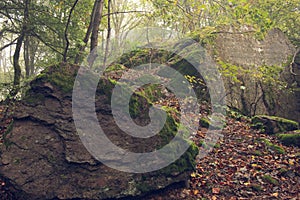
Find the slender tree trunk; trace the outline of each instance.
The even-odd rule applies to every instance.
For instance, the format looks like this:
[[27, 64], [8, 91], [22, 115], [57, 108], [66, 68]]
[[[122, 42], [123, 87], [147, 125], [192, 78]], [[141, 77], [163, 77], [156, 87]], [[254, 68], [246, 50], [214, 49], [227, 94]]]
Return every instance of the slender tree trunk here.
[[88, 42], [90, 38], [90, 51], [91, 53], [88, 59], [90, 66], [92, 65], [97, 55], [96, 56], [96, 52], [92, 52], [98, 45], [99, 32], [99, 28], [103, 14], [104, 0], [95, 0], [92, 13], [91, 16], [89, 26], [86, 33], [84, 40], [83, 38], [84, 45], [81, 46], [80, 45], [78, 54], [76, 56], [75, 60], [75, 64], [80, 64], [78, 63], [82, 61], [82, 56], [88, 43]]
[[64, 36], [65, 34], [65, 43], [66, 41], [65, 49], [63, 55], [63, 61], [66, 62], [67, 62], [67, 55], [69, 48], [70, 42], [68, 36], [68, 29], [71, 22], [71, 20], [72, 14], [76, 6], [79, 1], [80, 0], [75, 0], [75, 1], [71, 9], [69, 14], [68, 19], [66, 26]]
[[96, 4], [95, 14], [93, 22], [93, 28], [91, 37], [91, 41], [90, 52], [98, 46], [99, 28], [101, 21], [103, 13], [104, 0], [96, 0], [97, 6]]
[[[105, 54], [103, 64], [104, 66], [102, 67], [106, 67], [106, 63], [109, 52], [110, 41], [111, 35], [111, 18], [109, 14], [108, 17], [108, 25], [107, 36], [106, 41]], [[108, 13], [110, 13], [111, 7], [111, 0], [108, 0]]]
[[84, 52], [87, 45], [93, 29], [93, 25], [95, 16], [96, 9], [98, 4], [96, 0], [94, 3], [94, 4], [92, 12], [90, 19], [89, 25], [84, 39], [83, 40], [84, 44], [80, 46], [79, 47], [79, 51], [77, 55], [76, 56], [75, 60], [75, 64], [80, 64], [78, 63], [82, 61], [82, 58], [81, 58]]
[[[18, 38], [15, 50], [13, 57], [14, 78], [14, 85], [16, 88], [20, 85], [21, 73], [21, 67], [19, 63], [20, 55], [21, 50], [23, 41], [24, 41], [25, 35], [26, 34], [27, 34], [28, 29], [29, 11], [29, 5], [31, 0], [24, 0], [25, 7], [24, 10], [24, 19], [22, 29], [19, 37]], [[17, 90], [16, 90], [12, 93], [15, 94], [17, 93]]]
[[17, 41], [16, 47], [15, 50], [13, 57], [13, 61], [14, 75], [14, 86], [18, 86], [20, 85], [21, 71], [21, 67], [19, 63], [20, 54], [22, 45], [24, 38], [24, 33], [22, 33], [19, 37]]
[[25, 36], [24, 41], [24, 54], [25, 70], [26, 77], [27, 79], [30, 75], [30, 45], [29, 36]]
[[97, 51], [96, 47], [98, 46], [99, 30], [99, 28], [101, 21], [103, 13], [104, 0], [96, 0], [96, 4], [94, 19], [92, 23], [92, 30], [91, 37], [90, 50], [90, 54], [88, 60], [88, 61], [90, 68], [93, 64], [97, 56]]

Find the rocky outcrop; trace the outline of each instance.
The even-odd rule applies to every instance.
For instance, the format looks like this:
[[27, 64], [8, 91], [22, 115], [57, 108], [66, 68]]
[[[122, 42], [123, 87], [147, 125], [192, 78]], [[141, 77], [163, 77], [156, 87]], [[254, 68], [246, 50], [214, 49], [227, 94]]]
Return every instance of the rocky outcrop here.
[[[163, 188], [167, 186], [187, 180], [194, 164], [194, 160], [198, 152], [197, 148], [193, 145], [174, 163], [167, 167], [157, 171], [146, 173], [126, 173], [108, 167], [97, 160], [88, 152], [78, 136], [72, 117], [72, 86], [78, 67], [76, 66], [63, 65], [49, 68], [32, 82], [31, 86], [24, 99], [17, 103], [12, 127], [5, 135], [5, 145], [1, 146], [0, 174], [6, 178], [19, 191], [16, 195], [15, 199], [104, 199], [138, 196]], [[107, 93], [111, 90], [112, 81], [107, 80], [98, 86], [96, 98], [96, 107], [98, 119], [111, 141], [123, 148], [133, 151], [144, 152], [152, 151], [167, 142], [166, 138], [171, 139], [176, 128], [175, 119], [170, 117], [159, 136], [143, 140], [125, 135], [115, 123], [111, 113]]]
[[[245, 27], [244, 30], [238, 30], [231, 28], [226, 29], [217, 34], [211, 47], [213, 53], [217, 61], [227, 64], [234, 67], [230, 69], [232, 74], [224, 78], [225, 87], [226, 87], [228, 105], [239, 109], [248, 115], [253, 115], [262, 114], [279, 116], [300, 122], [299, 97], [299, 85], [297, 81], [298, 76], [293, 75], [290, 70], [290, 65], [291, 59], [296, 51], [295, 47], [291, 43], [280, 29], [274, 29], [268, 32], [263, 39], [257, 39], [252, 31], [251, 27]], [[274, 74], [274, 82], [268, 74]], [[299, 71], [295, 63], [294, 72]], [[236, 80], [232, 82], [232, 76], [235, 76]]]

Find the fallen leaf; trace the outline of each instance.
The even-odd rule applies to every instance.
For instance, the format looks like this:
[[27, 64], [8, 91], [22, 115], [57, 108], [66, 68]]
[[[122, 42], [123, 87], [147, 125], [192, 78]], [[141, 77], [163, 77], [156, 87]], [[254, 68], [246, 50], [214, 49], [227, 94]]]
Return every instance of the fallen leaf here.
[[199, 190], [194, 190], [193, 193], [195, 195], [197, 195], [199, 192]]
[[212, 193], [215, 194], [219, 194], [220, 192], [220, 188], [212, 188]]

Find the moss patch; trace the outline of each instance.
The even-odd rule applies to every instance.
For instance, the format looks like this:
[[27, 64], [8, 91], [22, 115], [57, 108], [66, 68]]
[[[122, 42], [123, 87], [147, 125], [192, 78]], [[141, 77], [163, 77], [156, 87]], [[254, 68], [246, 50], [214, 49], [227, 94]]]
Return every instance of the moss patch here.
[[201, 119], [200, 117], [199, 125], [204, 128], [208, 128], [210, 124], [210, 120], [204, 117], [202, 117]]
[[35, 87], [33, 86], [41, 82], [48, 82], [52, 84], [58, 88], [60, 92], [66, 93], [70, 93], [73, 89], [74, 82], [76, 77], [79, 66], [71, 65], [63, 63], [62, 64], [49, 67], [45, 70], [39, 75], [38, 75], [36, 79], [32, 82], [31, 87]]
[[252, 118], [252, 127], [258, 129], [260, 129], [263, 133], [272, 134], [289, 131], [297, 130], [299, 127], [298, 123], [294, 121], [278, 117], [274, 116], [259, 115]]
[[265, 143], [266, 146], [272, 151], [273, 151], [278, 154], [285, 154], [285, 150], [281, 147], [275, 144], [274, 144], [268, 140], [266, 139], [261, 139], [262, 142]]
[[263, 181], [269, 183], [270, 184], [274, 184], [272, 185], [278, 186], [279, 184], [279, 182], [271, 176], [269, 175], [266, 175], [262, 176]]
[[24, 101], [28, 104], [34, 106], [38, 105], [44, 102], [45, 98], [45, 95], [41, 94], [42, 93], [29, 94], [27, 93], [24, 98]]
[[300, 131], [295, 131], [294, 133], [282, 134], [278, 134], [277, 136], [280, 141], [285, 145], [291, 146], [289, 145], [291, 145], [300, 147]]

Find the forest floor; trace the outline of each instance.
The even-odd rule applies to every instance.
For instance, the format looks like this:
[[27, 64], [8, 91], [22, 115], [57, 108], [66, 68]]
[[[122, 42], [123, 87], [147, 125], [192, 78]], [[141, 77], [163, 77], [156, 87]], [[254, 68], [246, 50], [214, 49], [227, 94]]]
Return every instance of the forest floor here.
[[[190, 175], [189, 188], [169, 190], [157, 195], [150, 196], [147, 200], [187, 199], [187, 200], [206, 199], [210, 199], [215, 200], [219, 199], [230, 200], [255, 199], [285, 199], [300, 200], [300, 148], [283, 146], [274, 136], [265, 135], [256, 130], [251, 129], [248, 121], [244, 120], [238, 121], [228, 117], [227, 125], [223, 130], [224, 137], [215, 146], [214, 150], [205, 157], [197, 161], [196, 170]], [[204, 133], [200, 130], [194, 139], [201, 149], [201, 141]]]
[[[213, 151], [209, 153], [206, 157], [198, 160], [194, 172], [190, 175], [189, 186], [185, 188], [171, 188], [140, 198], [144, 200], [170, 200], [185, 199], [189, 200], [204, 199], [213, 199], [211, 200], [224, 199], [234, 200], [243, 199], [290, 199], [295, 200], [300, 199], [300, 148], [283, 146], [274, 136], [265, 135], [256, 130], [251, 129], [249, 122], [246, 118], [241, 120], [227, 118], [227, 124], [222, 133], [224, 137], [215, 145]], [[3, 142], [2, 137], [6, 130], [12, 119], [7, 116], [6, 107], [0, 106], [0, 141]], [[0, 199], [11, 199], [14, 189], [4, 180], [0, 180]], [[193, 139], [201, 151], [202, 145], [201, 141], [205, 135], [206, 129], [202, 129], [197, 132]]]

